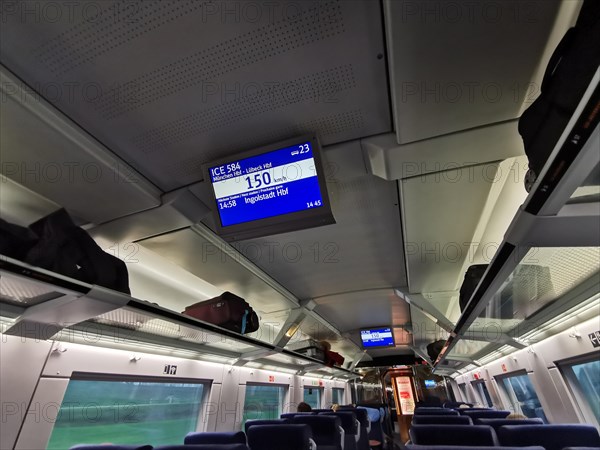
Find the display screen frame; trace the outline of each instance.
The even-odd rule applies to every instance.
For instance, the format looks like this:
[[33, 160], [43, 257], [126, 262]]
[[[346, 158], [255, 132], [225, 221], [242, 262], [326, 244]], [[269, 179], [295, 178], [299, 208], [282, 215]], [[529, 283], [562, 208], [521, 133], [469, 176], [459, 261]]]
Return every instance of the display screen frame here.
[[433, 389], [437, 387], [437, 383], [435, 380], [429, 379], [425, 379], [424, 382], [425, 387], [428, 389]]
[[[215, 232], [224, 239], [228, 241], [235, 241], [267, 236], [321, 226], [335, 223], [328, 194], [322, 155], [322, 150], [316, 135], [310, 134], [295, 137], [257, 148], [224, 158], [212, 161], [203, 165], [204, 180], [210, 185], [209, 189], [211, 194], [211, 207], [213, 214]], [[232, 163], [307, 142], [310, 143], [313, 156], [322, 203], [320, 207], [306, 209], [299, 211], [277, 215], [226, 226], [222, 225], [217, 199], [210, 174], [210, 169], [216, 167]]]
[[[395, 340], [393, 328], [392, 326], [384, 326], [380, 327], [373, 327], [361, 329], [360, 332], [361, 341], [363, 349], [384, 348], [391, 348], [395, 347]], [[363, 332], [379, 332], [389, 330], [391, 333], [391, 343], [381, 344], [374, 344], [372, 343], [366, 344], [363, 338]]]

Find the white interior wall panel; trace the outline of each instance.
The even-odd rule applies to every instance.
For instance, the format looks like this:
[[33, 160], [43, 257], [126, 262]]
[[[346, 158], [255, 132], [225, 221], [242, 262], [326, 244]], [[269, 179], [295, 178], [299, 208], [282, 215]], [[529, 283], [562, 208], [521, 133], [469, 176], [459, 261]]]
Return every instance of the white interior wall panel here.
[[35, 393], [19, 434], [19, 438], [14, 448], [16, 450], [23, 450], [42, 449], [46, 448], [51, 436], [52, 432], [69, 380], [66, 378], [40, 378]]
[[[600, 322], [597, 317], [582, 323], [574, 323], [574, 327], [526, 348], [495, 360], [478, 369], [470, 371], [455, 378], [456, 383], [473, 381], [475, 373], [479, 374], [486, 370], [489, 374], [501, 397], [504, 408], [510, 408], [510, 403], [499, 381], [502, 376], [526, 372], [539, 398], [545, 413], [551, 423], [567, 423], [584, 421], [575, 405], [575, 401], [556, 365], [562, 361], [568, 361], [573, 358], [587, 355], [591, 358], [597, 358], [600, 354], [600, 350], [594, 347], [590, 337], [600, 330]], [[575, 330], [579, 333], [579, 337], [575, 335]]]
[[[18, 336], [1, 335], [0, 350], [0, 389], [2, 393], [2, 433], [0, 433], [0, 450], [8, 450], [14, 448], [21, 424], [27, 413], [40, 375], [51, 348], [51, 342], [23, 339]], [[43, 406], [38, 404], [38, 411]], [[28, 447], [32, 448], [43, 448], [41, 447]]]

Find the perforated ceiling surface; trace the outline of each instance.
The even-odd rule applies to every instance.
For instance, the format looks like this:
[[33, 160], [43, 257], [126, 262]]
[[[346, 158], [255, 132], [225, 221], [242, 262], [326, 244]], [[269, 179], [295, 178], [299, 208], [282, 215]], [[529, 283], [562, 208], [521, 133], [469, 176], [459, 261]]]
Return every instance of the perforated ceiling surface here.
[[18, 4], [4, 15], [1, 34], [1, 62], [25, 82], [161, 188], [168, 191], [200, 180], [202, 163], [266, 143], [307, 132], [316, 132], [324, 145], [391, 131], [380, 4], [372, 0], [251, 2], [235, 1], [209, 2], [197, 1], [127, 1], [52, 2], [52, 8], [40, 1]]

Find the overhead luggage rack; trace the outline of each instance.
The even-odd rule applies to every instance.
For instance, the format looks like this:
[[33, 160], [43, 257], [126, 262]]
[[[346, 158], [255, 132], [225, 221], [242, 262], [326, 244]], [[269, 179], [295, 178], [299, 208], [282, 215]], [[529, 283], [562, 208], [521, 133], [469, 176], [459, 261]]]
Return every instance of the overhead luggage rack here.
[[448, 338], [434, 365], [434, 371], [447, 373], [484, 364], [492, 353], [498, 357], [511, 349], [523, 349], [543, 338], [549, 329], [556, 326], [568, 326], [567, 318], [576, 317], [583, 320], [600, 314], [600, 129], [597, 113], [592, 122], [588, 118], [600, 100], [600, 72], [599, 68], [572, 118], [563, 133], [529, 195], [515, 216], [493, 258]]
[[0, 314], [3, 318], [1, 324], [3, 333], [38, 339], [49, 339], [106, 346], [148, 348], [158, 351], [180, 351], [199, 359], [206, 359], [226, 364], [285, 371], [319, 376], [351, 379], [361, 375], [340, 367], [329, 368], [321, 361], [193, 318], [142, 300], [114, 291], [85, 283], [0, 255]]

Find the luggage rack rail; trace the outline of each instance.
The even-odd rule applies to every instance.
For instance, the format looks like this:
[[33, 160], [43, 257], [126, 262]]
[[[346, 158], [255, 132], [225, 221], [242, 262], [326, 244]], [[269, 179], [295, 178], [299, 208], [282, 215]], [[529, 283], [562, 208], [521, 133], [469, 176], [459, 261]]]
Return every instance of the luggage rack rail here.
[[359, 378], [361, 374], [339, 367], [328, 367], [321, 361], [272, 344], [219, 327], [116, 291], [85, 283], [0, 255], [0, 316], [9, 319], [1, 323], [2, 333], [36, 339], [47, 339], [107, 346], [114, 344], [119, 347], [143, 343], [158, 349], [174, 349], [184, 351], [198, 358], [222, 362], [226, 364], [276, 370], [277, 368], [302, 374], [345, 379]]
[[504, 340], [489, 339], [486, 347], [474, 354], [452, 358], [450, 354], [461, 340], [487, 340], [472, 337], [476, 322], [514, 271], [531, 249], [558, 248], [600, 248], [600, 203], [596, 197], [589, 203], [570, 202], [576, 189], [582, 186], [600, 165], [600, 129], [598, 107], [600, 100], [600, 68], [598, 68], [584, 96], [524, 203], [513, 219], [502, 242], [457, 322], [451, 331], [442, 350], [433, 364], [434, 371], [445, 374], [478, 364], [477, 359], [506, 345], [516, 348], [524, 348], [531, 343], [519, 341], [519, 336], [528, 336], [536, 326], [576, 310], [578, 306], [593, 305], [597, 308], [597, 295], [600, 290], [600, 277], [597, 268], [591, 277], [580, 282], [570, 290], [526, 316], [518, 327], [503, 336]]

